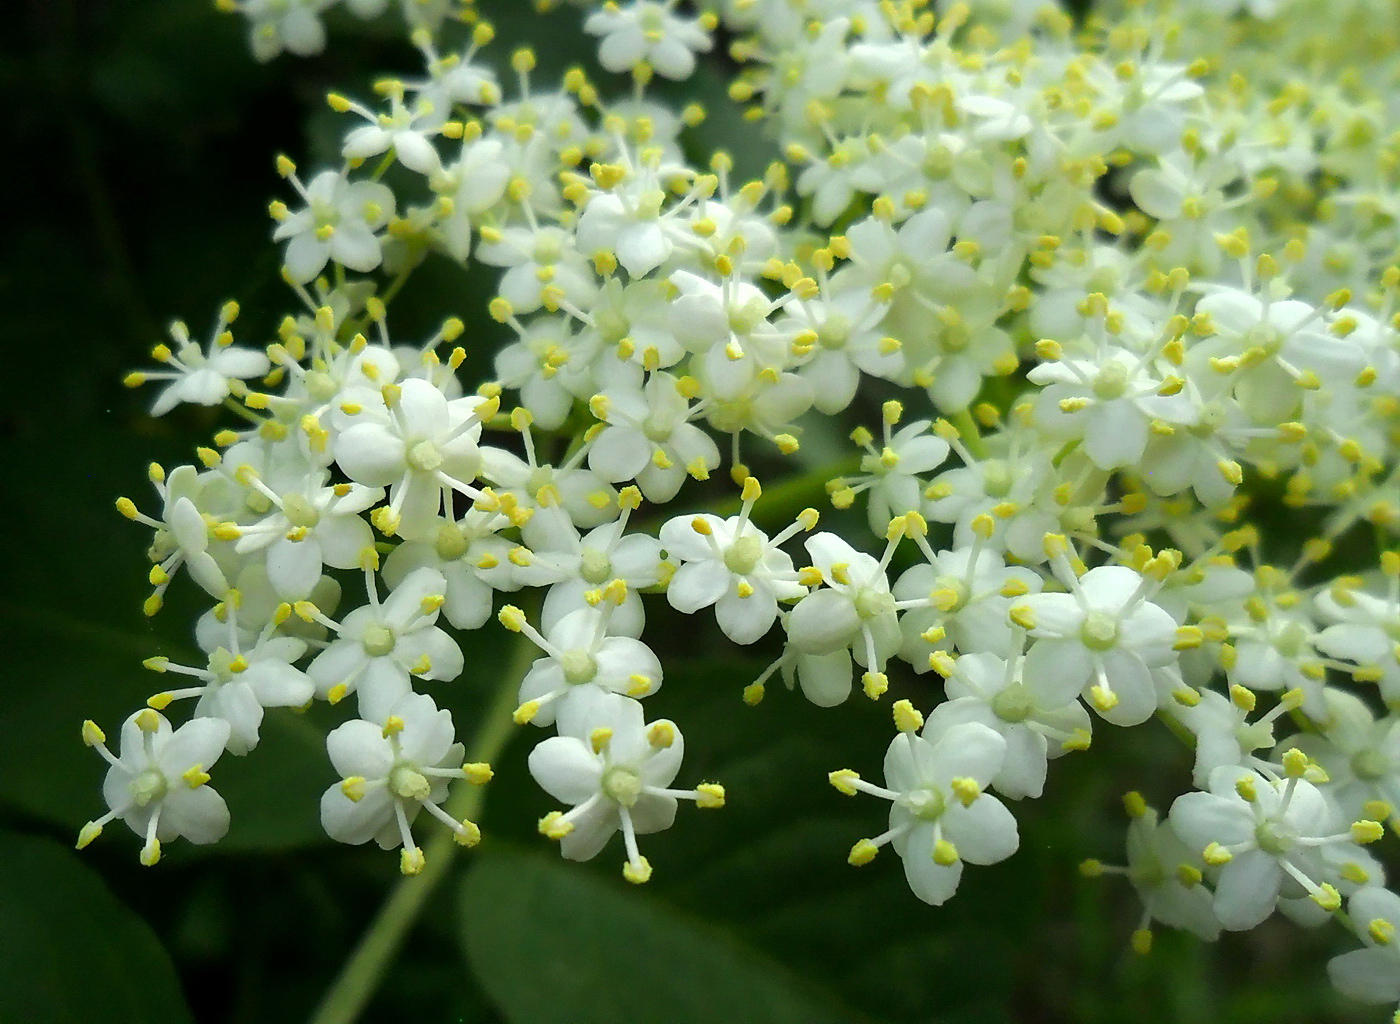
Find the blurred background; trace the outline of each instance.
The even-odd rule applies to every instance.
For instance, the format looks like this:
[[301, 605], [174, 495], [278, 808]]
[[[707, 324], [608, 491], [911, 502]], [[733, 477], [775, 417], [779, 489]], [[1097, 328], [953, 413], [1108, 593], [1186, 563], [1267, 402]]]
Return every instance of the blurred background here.
[[[142, 617], [148, 533], [112, 509], [119, 494], [151, 507], [146, 463], [189, 461], [219, 423], [215, 414], [187, 407], [157, 423], [144, 414], [151, 397], [119, 384], [179, 316], [202, 338], [223, 299], [240, 300], [239, 341], [262, 345], [292, 300], [280, 283], [265, 205], [287, 191], [273, 170], [273, 154], [288, 153], [308, 171], [335, 152], [341, 124], [322, 100], [328, 88], [364, 96], [375, 76], [416, 70], [399, 26], [333, 18], [325, 56], [254, 63], [241, 19], [217, 14], [206, 0], [22, 0], [8, 5], [0, 45], [9, 198], [0, 208], [0, 345], [5, 373], [0, 411], [0, 496], [8, 527], [0, 608], [0, 1024], [275, 1024], [304, 1021], [397, 877], [397, 856], [331, 844], [319, 830], [317, 797], [334, 780], [322, 742], [335, 717], [272, 711], [255, 755], [221, 760], [214, 781], [234, 812], [232, 833], [214, 850], [172, 844], [157, 869], [137, 865], [138, 842], [118, 823], [80, 855], [71, 850], [78, 827], [101, 812], [101, 760], [79, 742], [80, 722], [93, 717], [110, 733], [157, 688], [139, 662], [157, 652], [188, 661], [199, 598], [179, 584], [156, 620]], [[461, 860], [415, 928], [363, 1019], [546, 1024], [771, 1024], [1207, 1022], [1274, 1024], [1380, 1020], [1330, 992], [1323, 969], [1340, 931], [1307, 932], [1281, 921], [1213, 946], [1163, 931], [1146, 959], [1126, 950], [1140, 907], [1126, 882], [1078, 878], [1082, 858], [1122, 861], [1122, 792], [1136, 787], [1161, 809], [1189, 783], [1188, 756], [1162, 728], [1099, 732], [1093, 753], [1055, 763], [1046, 799], [1018, 809], [1023, 849], [1006, 864], [969, 871], [954, 902], [932, 909], [910, 895], [893, 854], [857, 871], [844, 862], [853, 840], [882, 831], [879, 801], [848, 801], [824, 782], [837, 766], [875, 773], [890, 735], [887, 700], [819, 711], [775, 685], [759, 708], [745, 708], [739, 692], [777, 652], [776, 642], [739, 652], [707, 624], [669, 620], [655, 600], [649, 633], [666, 659], [667, 682], [647, 711], [676, 719], [688, 739], [683, 782], [722, 780], [731, 799], [722, 813], [683, 813], [676, 827], [645, 844], [657, 874], [646, 888], [626, 886], [614, 848], [587, 866], [565, 864], [533, 828], [550, 804], [524, 771], [525, 742], [511, 743], [488, 794], [482, 846]], [[489, 280], [430, 260], [395, 303], [392, 324], [402, 337], [425, 337], [447, 314], [463, 317], [475, 374], [486, 374], [501, 330], [483, 314]], [[498, 60], [527, 40], [541, 52], [539, 82], [592, 55], [572, 9], [539, 18], [523, 0], [480, 0], [499, 32]], [[672, 96], [705, 101], [712, 115], [691, 139], [698, 153], [724, 144], [746, 170], [761, 169], [772, 154], [724, 97], [724, 69], [714, 65]], [[433, 692], [466, 733], [507, 660], [496, 624], [466, 638], [469, 676]], [[934, 703], [927, 679], [902, 684], [920, 707]]]

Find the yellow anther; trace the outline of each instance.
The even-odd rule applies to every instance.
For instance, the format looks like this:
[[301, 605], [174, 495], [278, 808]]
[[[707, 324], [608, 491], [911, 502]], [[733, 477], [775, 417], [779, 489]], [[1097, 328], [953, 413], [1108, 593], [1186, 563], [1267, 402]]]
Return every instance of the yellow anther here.
[[965, 806], [969, 806], [979, 798], [982, 794], [981, 786], [973, 779], [968, 777], [958, 777], [952, 779], [949, 784], [951, 790], [961, 803]]
[[1115, 708], [1119, 702], [1119, 698], [1115, 692], [1102, 685], [1095, 685], [1089, 689], [1090, 701], [1099, 712], [1106, 713]]
[[1342, 899], [1337, 889], [1329, 883], [1322, 883], [1317, 892], [1311, 894], [1311, 898], [1321, 907], [1328, 912], [1334, 912], [1340, 909], [1342, 905]]
[[607, 748], [614, 734], [612, 729], [608, 727], [599, 727], [592, 730], [589, 737], [590, 746], [595, 753], [600, 753]]
[[98, 838], [102, 833], [103, 827], [95, 822], [90, 821], [81, 828], [75, 847], [76, 849], [80, 850], [85, 848]]
[[930, 653], [928, 661], [929, 667], [945, 679], [952, 676], [956, 668], [956, 659], [947, 651], [940, 650]]
[[1228, 863], [1233, 859], [1233, 855], [1217, 842], [1212, 842], [1203, 850], [1202, 858], [1207, 865], [1214, 866], [1221, 866]]
[[1285, 775], [1290, 778], [1299, 778], [1305, 774], [1311, 763], [1310, 758], [1301, 750], [1295, 747], [1284, 752], [1281, 759]]
[[949, 867], [959, 862], [959, 854], [954, 844], [945, 839], [940, 839], [935, 842], [932, 858], [936, 864], [945, 867]]
[[860, 780], [859, 774], [852, 769], [840, 769], [829, 773], [828, 779], [832, 786], [844, 795], [853, 796], [858, 792], [854, 784]]
[[565, 820], [562, 812], [554, 811], [541, 818], [537, 826], [539, 833], [555, 841], [561, 840], [573, 831], [573, 824]]
[[873, 700], [879, 699], [888, 689], [888, 678], [884, 672], [868, 671], [862, 677], [862, 684], [863, 690], [867, 697]]
[[1068, 752], [1089, 750], [1092, 742], [1092, 734], [1088, 729], [1080, 727], [1074, 730], [1061, 744], [1061, 749]]
[[479, 844], [481, 837], [480, 828], [473, 822], [468, 819], [462, 819], [454, 830], [453, 837], [456, 843], [465, 848], [472, 848]]
[[1008, 612], [1008, 617], [1012, 623], [1028, 631], [1035, 629], [1035, 620], [1033, 610], [1030, 605], [1020, 604], [1011, 607]]
[[134, 718], [134, 722], [141, 731], [149, 733], [157, 732], [162, 721], [161, 717], [154, 709], [146, 708], [137, 713]]
[[1142, 794], [1136, 791], [1130, 791], [1124, 794], [1123, 803], [1126, 813], [1132, 818], [1136, 819], [1141, 818], [1148, 813], [1149, 808]]
[[402, 849], [400, 857], [400, 872], [406, 876], [414, 876], [420, 874], [425, 866], [426, 861], [421, 848], [415, 847]]
[[852, 847], [848, 856], [848, 863], [854, 866], [862, 866], [869, 863], [876, 857], [879, 847], [869, 839], [861, 839]]
[[654, 749], [665, 749], [671, 747], [677, 739], [677, 731], [671, 722], [662, 720], [652, 724], [648, 730], [647, 735], [648, 742]]
[[1204, 641], [1203, 631], [1197, 626], [1193, 625], [1177, 627], [1173, 650], [1192, 650], [1200, 647]]
[[629, 861], [624, 864], [622, 874], [627, 881], [633, 884], [643, 884], [650, 880], [652, 873], [651, 865], [645, 856], [639, 856], [635, 862]]
[[1384, 827], [1379, 821], [1371, 820], [1360, 820], [1353, 823], [1350, 828], [1350, 833], [1353, 841], [1359, 844], [1367, 844], [1378, 841], [1384, 836]]
[[702, 783], [696, 787], [696, 803], [698, 808], [705, 809], [719, 809], [725, 805], [726, 795], [724, 787], [717, 783]]
[[892, 710], [896, 729], [901, 732], [916, 732], [924, 726], [924, 716], [906, 699], [902, 699], [894, 703]]

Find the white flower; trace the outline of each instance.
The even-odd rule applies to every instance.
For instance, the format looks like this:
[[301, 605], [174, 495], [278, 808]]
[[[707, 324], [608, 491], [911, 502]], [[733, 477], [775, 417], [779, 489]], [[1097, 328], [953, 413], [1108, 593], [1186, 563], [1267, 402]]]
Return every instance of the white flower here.
[[616, 831], [622, 830], [627, 857], [622, 873], [632, 883], [646, 882], [652, 874], [650, 864], [638, 851], [636, 836], [666, 829], [673, 823], [678, 799], [694, 799], [700, 807], [722, 807], [725, 793], [717, 784], [703, 784], [693, 791], [669, 788], [679, 770], [684, 747], [680, 733], [668, 719], [645, 724], [640, 703], [609, 692], [562, 707], [558, 722], [560, 735], [546, 739], [532, 750], [527, 761], [533, 778], [548, 794], [571, 807], [567, 812], [553, 812], [540, 820], [540, 832], [560, 842], [562, 855], [573, 860], [587, 860], [597, 855]]
[[1005, 658], [1012, 652], [1013, 630], [1006, 616], [1013, 602], [1026, 594], [1039, 592], [1043, 584], [1039, 575], [1026, 567], [1007, 567], [1002, 557], [979, 540], [974, 546], [938, 552], [925, 552], [926, 561], [904, 572], [896, 582], [891, 592], [905, 611], [900, 620], [902, 639], [900, 657], [921, 674], [931, 669], [930, 658], [936, 651], [988, 652]]
[[678, 270], [668, 278], [681, 294], [670, 305], [669, 328], [685, 348], [699, 357], [691, 366], [716, 397], [732, 401], [752, 385], [756, 376], [765, 369], [782, 369], [789, 357], [791, 338], [779, 332], [767, 319], [778, 304], [756, 286], [730, 276], [716, 283], [689, 271]]
[[307, 643], [295, 637], [274, 634], [278, 621], [270, 621], [252, 644], [242, 644], [234, 616], [225, 605], [226, 626], [222, 644], [208, 647], [206, 637], [200, 637], [208, 657], [205, 668], [186, 667], [161, 656], [147, 659], [146, 667], [158, 672], [173, 672], [199, 679], [199, 685], [165, 691], [150, 698], [149, 706], [163, 711], [172, 700], [198, 697], [193, 717], [223, 719], [230, 727], [226, 748], [234, 755], [246, 754], [258, 744], [260, 727], [266, 707], [301, 707], [312, 701], [315, 684], [293, 664], [305, 653]]
[[162, 416], [182, 402], [214, 407], [224, 401], [233, 391], [235, 382], [265, 375], [272, 365], [265, 353], [233, 346], [233, 334], [226, 329], [238, 315], [238, 305], [230, 301], [222, 307], [209, 343], [203, 350], [191, 340], [187, 326], [178, 320], [170, 326], [170, 335], [177, 345], [174, 351], [162, 344], [155, 347], [152, 356], [170, 369], [153, 371], [139, 371], [126, 377], [127, 386], [136, 386], [149, 380], [169, 381], [153, 404], [151, 412], [152, 416]]
[[507, 268], [498, 285], [498, 294], [518, 316], [533, 312], [543, 306], [546, 287], [556, 294], [561, 308], [565, 302], [581, 309], [589, 308], [598, 289], [593, 269], [579, 249], [570, 233], [557, 226], [548, 223], [531, 226], [519, 225], [502, 228], [483, 228], [476, 258], [488, 265]]
[[1206, 863], [1221, 868], [1215, 884], [1214, 909], [1224, 929], [1245, 931], [1263, 922], [1273, 911], [1280, 896], [1308, 895], [1332, 910], [1341, 904], [1334, 887], [1318, 881], [1325, 875], [1320, 849], [1326, 844], [1351, 842], [1351, 833], [1343, 830], [1337, 812], [1320, 790], [1301, 777], [1308, 758], [1294, 751], [1296, 768], [1286, 780], [1272, 780], [1250, 770], [1226, 765], [1212, 772], [1209, 792], [1193, 792], [1177, 798], [1170, 811], [1170, 825], [1190, 849], [1202, 851]]
[[373, 548], [373, 532], [361, 514], [383, 498], [383, 489], [354, 483], [330, 484], [328, 470], [305, 462], [298, 452], [280, 446], [265, 452], [275, 460], [270, 464], [257, 442], [243, 442], [229, 449], [220, 465], [249, 490], [247, 504], [263, 506], [265, 514], [254, 523], [239, 525], [234, 550], [241, 555], [264, 551], [269, 579], [283, 600], [294, 601], [307, 597], [320, 579], [323, 565], [345, 570], [358, 567], [366, 550]]
[[348, 160], [365, 160], [392, 150], [400, 163], [419, 174], [431, 175], [441, 169], [440, 157], [428, 137], [437, 134], [445, 112], [434, 111], [431, 100], [421, 96], [411, 108], [405, 103], [403, 83], [390, 81], [390, 113], [382, 114], [333, 93], [330, 99], [332, 107], [339, 112], [354, 112], [369, 123], [351, 130], [346, 136], [341, 153]]
[[529, 586], [549, 586], [541, 613], [542, 628], [548, 633], [566, 614], [601, 600], [602, 588], [615, 580], [622, 580], [627, 592], [609, 628], [618, 635], [640, 637], [646, 617], [637, 590], [657, 585], [664, 575], [660, 541], [649, 535], [625, 532], [630, 515], [641, 502], [636, 489], [624, 488], [618, 497], [623, 513], [617, 521], [595, 528], [582, 536], [559, 506], [551, 506], [525, 526], [529, 551], [515, 553], [518, 580]]
[[288, 163], [285, 173], [307, 205], [301, 210], [292, 213], [280, 202], [273, 205], [273, 216], [279, 223], [273, 234], [274, 241], [288, 241], [284, 262], [289, 275], [296, 283], [306, 283], [316, 277], [331, 259], [350, 270], [368, 274], [380, 265], [382, 254], [379, 233], [395, 213], [394, 193], [383, 184], [365, 180], [350, 182], [343, 172], [325, 171], [315, 176], [308, 185], [303, 185]]
[[518, 335], [517, 340], [499, 350], [495, 357], [496, 374], [503, 386], [519, 390], [519, 402], [544, 429], [555, 430], [564, 425], [577, 400], [590, 398], [598, 385], [595, 367], [603, 348], [594, 332], [578, 329], [571, 317], [537, 316], [525, 324], [513, 316], [508, 321]]
[[1345, 815], [1383, 821], [1391, 819], [1400, 804], [1400, 732], [1394, 714], [1377, 719], [1362, 699], [1339, 688], [1329, 688], [1323, 692], [1327, 714], [1320, 733], [1300, 733], [1284, 740], [1280, 745], [1281, 750], [1296, 746], [1325, 770], [1329, 778], [1327, 792]]
[[668, 195], [658, 174], [659, 168], [655, 162], [646, 162], [635, 168], [625, 149], [622, 155], [628, 166], [620, 164], [608, 165], [614, 174], [620, 174], [616, 181], [605, 179], [611, 186], [610, 190], [592, 193], [578, 218], [576, 236], [578, 252], [593, 259], [605, 253], [613, 256], [633, 280], [643, 277], [663, 264], [672, 254], [675, 244], [668, 229], [668, 221], [673, 219], [673, 213], [662, 211]]
[[1154, 713], [1159, 703], [1152, 672], [1175, 662], [1176, 623], [1169, 614], [1148, 600], [1158, 581], [1123, 566], [1099, 566], [1077, 578], [1061, 553], [1055, 560], [1061, 581], [1071, 593], [1029, 595], [1011, 609], [1012, 620], [1024, 624], [1035, 641], [1027, 656], [1026, 675], [1052, 678], [1064, 694], [1084, 692], [1100, 715], [1114, 724], [1127, 726], [1142, 723]]
[[1167, 823], [1135, 793], [1128, 793], [1124, 800], [1132, 819], [1126, 833], [1127, 867], [1106, 866], [1097, 861], [1085, 861], [1080, 871], [1091, 877], [1107, 873], [1126, 875], [1142, 901], [1143, 909], [1139, 925], [1133, 936], [1134, 950], [1145, 954], [1151, 947], [1151, 923], [1155, 920], [1172, 927], [1186, 929], [1206, 941], [1215, 941], [1219, 936], [1220, 924], [1214, 912], [1212, 892], [1203, 884], [1204, 864], [1199, 853], [1188, 849]]
[[501, 502], [514, 501], [515, 508], [533, 515], [550, 515], [543, 510], [552, 505], [559, 505], [575, 525], [582, 529], [591, 529], [615, 519], [620, 508], [618, 491], [594, 472], [581, 466], [588, 449], [582, 445], [559, 466], [538, 463], [531, 424], [533, 417], [528, 409], [520, 408], [511, 412], [511, 423], [521, 432], [526, 458], [522, 459], [506, 449], [482, 448], [483, 467], [480, 475], [494, 483], [493, 492]]
[[815, 409], [832, 416], [846, 409], [855, 398], [862, 372], [882, 379], [894, 379], [905, 369], [905, 361], [898, 344], [891, 341], [880, 327], [887, 308], [864, 289], [851, 289], [834, 292], [826, 288], [814, 299], [795, 297], [784, 304], [785, 316], [774, 325], [780, 333], [809, 331], [815, 334], [811, 355], [797, 371], [812, 385]]
[[1256, 703], [1254, 692], [1236, 684], [1228, 698], [1215, 690], [1203, 689], [1199, 692], [1200, 700], [1195, 705], [1175, 708], [1175, 713], [1195, 737], [1194, 783], [1199, 788], [1206, 788], [1214, 771], [1223, 765], [1259, 769], [1267, 767], [1267, 762], [1253, 753], [1257, 750], [1272, 748], [1275, 742], [1274, 722], [1284, 714], [1297, 708], [1302, 702], [1301, 691], [1289, 691], [1270, 711], [1251, 720]]
[[220, 8], [236, 10], [249, 19], [251, 50], [258, 61], [269, 61], [284, 51], [300, 56], [318, 55], [324, 48], [326, 37], [320, 14], [334, 4], [336, 0], [222, 0]]
[[223, 599], [230, 587], [224, 570], [210, 547], [217, 549], [226, 531], [223, 524], [213, 525], [206, 521], [199, 504], [205, 500], [210, 478], [189, 466], [179, 466], [167, 476], [159, 465], [153, 464], [149, 474], [163, 502], [161, 519], [157, 520], [140, 512], [129, 498], [118, 498], [117, 508], [124, 516], [154, 529], [156, 534], [148, 553], [154, 563], [150, 577], [156, 589], [146, 603], [145, 612], [152, 616], [161, 606], [164, 592], [179, 569], [185, 566], [197, 584], [216, 599]]
[[909, 886], [918, 898], [937, 907], [953, 896], [962, 875], [963, 863], [992, 864], [1007, 859], [1020, 845], [1016, 820], [1003, 803], [983, 790], [1002, 769], [1007, 742], [995, 731], [975, 722], [952, 726], [935, 740], [916, 734], [923, 718], [904, 700], [895, 704], [896, 722], [902, 732], [889, 746], [884, 763], [885, 788], [867, 783], [850, 769], [831, 773], [831, 783], [843, 793], [865, 792], [891, 801], [889, 830], [876, 838], [862, 840], [853, 847], [849, 860], [856, 865], [868, 863], [885, 843], [891, 843], [902, 859]]
[[504, 148], [500, 139], [486, 138], [465, 143], [457, 161], [443, 167], [441, 172], [433, 177], [431, 183], [436, 193], [452, 198], [452, 213], [438, 221], [437, 229], [448, 252], [460, 262], [465, 262], [470, 254], [473, 219], [479, 217], [498, 203], [503, 197], [510, 178], [510, 170], [503, 158]]
[[597, 693], [615, 692], [634, 698], [647, 697], [661, 687], [663, 669], [657, 656], [639, 639], [608, 634], [610, 621], [621, 600], [625, 598], [625, 587], [609, 584], [598, 606], [581, 608], [564, 616], [543, 636], [530, 625], [518, 607], [506, 606], [499, 615], [506, 628], [523, 633], [547, 655], [535, 661], [521, 684], [515, 719], [518, 723], [531, 722], [543, 726], [552, 725], [564, 709]]
[[446, 585], [442, 575], [429, 567], [412, 572], [380, 603], [372, 572], [365, 571], [370, 604], [353, 610], [337, 624], [308, 602], [297, 602], [297, 614], [333, 629], [339, 636], [314, 659], [306, 671], [316, 685], [317, 696], [336, 704], [350, 693], [357, 693], [361, 717], [372, 721], [386, 719], [394, 705], [411, 691], [411, 676], [440, 680], [457, 679], [464, 667], [463, 654], [453, 639], [436, 625]]
[[322, 824], [330, 838], [355, 846], [374, 839], [383, 850], [402, 846], [400, 866], [403, 874], [417, 874], [425, 866], [422, 852], [409, 829], [419, 811], [425, 809], [452, 830], [458, 843], [472, 847], [480, 838], [479, 828], [470, 821], [455, 821], [439, 806], [447, 797], [451, 780], [463, 778], [478, 784], [490, 779], [491, 769], [485, 764], [463, 764], [463, 746], [455, 741], [455, 731], [449, 711], [438, 709], [429, 696], [410, 693], [395, 704], [381, 726], [366, 720], [353, 720], [340, 725], [327, 736], [327, 752], [342, 780], [325, 791], [320, 804]]
[[606, 423], [589, 447], [589, 466], [605, 480], [616, 483], [634, 479], [647, 500], [660, 504], [671, 501], [688, 475], [703, 481], [720, 464], [720, 453], [714, 441], [700, 428], [689, 422], [692, 414], [690, 398], [676, 377], [664, 372], [652, 373], [641, 391], [628, 388], [609, 389], [589, 403], [592, 412]]
[[384, 385], [384, 411], [365, 409], [358, 420], [336, 439], [336, 461], [351, 480], [372, 487], [389, 487], [389, 505], [377, 511], [375, 521], [385, 533], [397, 533], [409, 539], [422, 539], [453, 490], [477, 499], [482, 493], [471, 485], [481, 467], [482, 459], [478, 444], [482, 422], [494, 415], [500, 401], [472, 396], [449, 400], [438, 387], [424, 380], [411, 378], [398, 385]]
[[1016, 799], [1024, 797], [1036, 798], [1042, 795], [1047, 772], [1047, 760], [1089, 745], [1092, 724], [1085, 708], [1072, 697], [1066, 700], [1045, 677], [1025, 676], [1019, 650], [1009, 661], [990, 653], [961, 654], [944, 687], [948, 698], [930, 713], [924, 735], [931, 741], [966, 722], [975, 722], [997, 731], [1006, 742], [1005, 758], [991, 783], [1001, 794]]
[[998, 550], [1005, 550], [1023, 562], [1036, 563], [1045, 560], [1043, 535], [1057, 528], [1059, 506], [1052, 501], [1056, 470], [1040, 436], [1023, 430], [1007, 430], [992, 436], [986, 444], [986, 457], [976, 458], [957, 437], [949, 441], [965, 465], [939, 473], [923, 494], [928, 502], [923, 512], [932, 520], [954, 524], [954, 547], [964, 547], [976, 542], [974, 523], [982, 516], [991, 516], [995, 527], [991, 541]]
[[424, 540], [403, 542], [385, 560], [383, 575], [386, 583], [395, 588], [417, 569], [428, 567], [440, 573], [445, 581], [443, 614], [454, 627], [463, 630], [478, 630], [491, 616], [494, 591], [514, 591], [520, 588], [510, 554], [515, 545], [498, 534], [511, 524], [506, 515], [473, 508], [455, 522], [438, 517]]
[[806, 539], [805, 545], [814, 565], [813, 583], [826, 584], [801, 598], [785, 621], [789, 644], [804, 655], [828, 655], [852, 647], [856, 661], [868, 668], [862, 680], [868, 696], [877, 697], [889, 686], [882, 667], [899, 648], [901, 644], [896, 602], [889, 589], [886, 569], [900, 535], [892, 526], [892, 537], [881, 561], [857, 551], [835, 534], [821, 532]]
[[1348, 901], [1347, 910], [1358, 936], [1364, 944], [1363, 948], [1338, 955], [1328, 963], [1328, 975], [1334, 985], [1346, 995], [1367, 1003], [1400, 1003], [1400, 945], [1396, 941], [1396, 930], [1400, 925], [1400, 896], [1382, 887], [1372, 886], [1357, 891]]
[[103, 732], [91, 721], [83, 723], [83, 741], [96, 748], [110, 766], [103, 783], [103, 793], [110, 812], [84, 826], [77, 841], [80, 849], [99, 836], [104, 825], [118, 817], [145, 841], [139, 859], [148, 867], [160, 860], [161, 844], [181, 836], [197, 844], [215, 843], [225, 835], [229, 825], [229, 813], [223, 798], [208, 785], [208, 771], [224, 752], [230, 733], [229, 723], [217, 718], [199, 718], [173, 729], [166, 718], [148, 707], [130, 717], [122, 726], [119, 758], [107, 749]]
[[1332, 622], [1313, 638], [1312, 643], [1321, 652], [1335, 658], [1342, 658], [1376, 672], [1382, 695], [1391, 704], [1400, 703], [1400, 553], [1387, 552], [1382, 554], [1382, 568], [1386, 578], [1384, 596], [1337, 584], [1318, 593], [1315, 604], [1325, 620]]
[[607, 0], [599, 10], [591, 14], [584, 22], [584, 32], [600, 37], [598, 59], [605, 69], [617, 73], [632, 70], [644, 61], [664, 77], [676, 80], [687, 79], [695, 68], [695, 53], [709, 51], [713, 45], [705, 26], [709, 23], [704, 19], [685, 19], [673, 13], [676, 0], [635, 0], [626, 6]]
[[931, 420], [917, 420], [892, 433], [892, 429], [903, 416], [903, 405], [895, 400], [884, 402], [882, 445], [877, 449], [870, 431], [858, 427], [851, 438], [867, 452], [861, 458], [859, 476], [831, 481], [833, 502], [840, 508], [848, 507], [858, 494], [867, 493], [867, 510], [870, 529], [877, 534], [883, 534], [893, 516], [922, 509], [925, 484], [920, 475], [933, 471], [945, 461], [950, 451], [949, 442], [930, 432]]
[[1365, 365], [1365, 352], [1358, 345], [1328, 332], [1322, 319], [1325, 309], [1300, 300], [1276, 297], [1268, 287], [1258, 294], [1222, 285], [1198, 300], [1197, 313], [1206, 315], [1215, 333], [1188, 349], [1187, 368], [1203, 388], [1214, 379], [1233, 387], [1236, 398], [1256, 422], [1271, 426], [1290, 418], [1297, 411], [1306, 390], [1349, 385]]
[[1181, 391], [1178, 378], [1176, 393], [1153, 372], [1152, 361], [1118, 346], [1102, 345], [1092, 359], [1065, 358], [1039, 364], [1028, 373], [1028, 380], [1046, 386], [1036, 400], [1036, 417], [1042, 427], [1053, 434], [1082, 442], [1092, 462], [1104, 470], [1139, 465], [1149, 440], [1151, 426], [1156, 420], [1168, 424], [1190, 424], [1197, 416], [1190, 397]]
[[778, 602], [803, 597], [807, 588], [799, 583], [791, 558], [778, 546], [801, 530], [810, 530], [817, 524], [817, 511], [806, 509], [795, 522], [771, 539], [751, 523], [749, 516], [761, 490], [755, 477], [746, 479], [740, 515], [726, 519], [707, 514], [675, 517], [662, 526], [659, 540], [669, 556], [682, 562], [667, 586], [667, 598], [672, 606], [686, 615], [714, 605], [719, 626], [734, 643], [751, 645], [767, 633], [778, 615]]

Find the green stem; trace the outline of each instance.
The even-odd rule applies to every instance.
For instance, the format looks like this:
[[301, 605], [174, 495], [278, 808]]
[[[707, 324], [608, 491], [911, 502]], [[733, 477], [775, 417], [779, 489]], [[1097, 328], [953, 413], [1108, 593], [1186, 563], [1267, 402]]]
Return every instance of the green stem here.
[[[310, 1024], [350, 1024], [359, 1017], [393, 963], [397, 953], [437, 886], [446, 878], [460, 849], [451, 832], [444, 830], [437, 833], [425, 847], [425, 868], [417, 875], [402, 878], [375, 917], [310, 1019]], [[512, 715], [518, 701], [518, 685], [538, 652], [532, 643], [521, 637], [491, 705], [480, 722], [465, 760], [469, 762], [490, 762], [500, 756], [516, 728]], [[449, 816], [457, 820], [479, 818], [487, 788], [459, 781], [443, 807]]]
[[222, 403], [224, 407], [256, 426], [260, 426], [265, 422], [264, 418], [246, 407], [242, 404], [230, 398], [226, 398]]
[[953, 417], [951, 422], [958, 430], [964, 443], [972, 454], [978, 458], [985, 458], [987, 453], [980, 431], [969, 410], [965, 409]]

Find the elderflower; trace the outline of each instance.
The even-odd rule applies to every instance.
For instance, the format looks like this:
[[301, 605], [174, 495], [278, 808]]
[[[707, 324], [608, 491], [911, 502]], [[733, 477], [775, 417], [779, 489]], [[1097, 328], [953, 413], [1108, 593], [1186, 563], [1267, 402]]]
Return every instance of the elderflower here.
[[873, 839], [863, 839], [851, 849], [850, 862], [857, 865], [867, 864], [884, 844], [891, 843], [902, 859], [907, 880], [915, 895], [929, 904], [941, 905], [955, 893], [965, 863], [990, 864], [1006, 859], [1018, 848], [1019, 840], [1015, 819], [1002, 803], [984, 790], [1002, 767], [1007, 741], [986, 726], [972, 722], [953, 726], [934, 739], [916, 734], [923, 718], [903, 700], [895, 705], [896, 721], [901, 733], [889, 746], [884, 769], [886, 788], [868, 783], [850, 770], [832, 772], [831, 782], [838, 790], [851, 794], [863, 792], [891, 801], [888, 831]]
[[618, 694], [605, 694], [563, 708], [559, 721], [559, 735], [544, 740], [531, 751], [528, 768], [538, 783], [553, 797], [572, 807], [566, 812], [552, 812], [539, 821], [541, 833], [560, 842], [564, 857], [585, 861], [597, 855], [616, 831], [622, 831], [626, 856], [623, 873], [629, 882], [642, 883], [651, 877], [651, 865], [639, 851], [636, 836], [667, 829], [674, 821], [678, 799], [692, 799], [701, 807], [720, 807], [724, 801], [724, 790], [716, 784], [703, 784], [692, 791], [669, 788], [679, 771], [684, 750], [682, 735], [668, 719], [645, 724], [640, 703]]
[[90, 721], [83, 724], [83, 740], [98, 751], [109, 766], [102, 788], [110, 811], [84, 826], [78, 840], [79, 849], [91, 843], [111, 820], [119, 818], [144, 840], [140, 856], [143, 865], [152, 866], [160, 860], [163, 843], [181, 836], [197, 844], [217, 843], [229, 827], [229, 811], [222, 797], [208, 784], [210, 777], [206, 770], [214, 765], [225, 750], [231, 726], [221, 718], [200, 718], [173, 728], [165, 717], [150, 708], [134, 713], [122, 726], [118, 756], [108, 750], [102, 730]]

